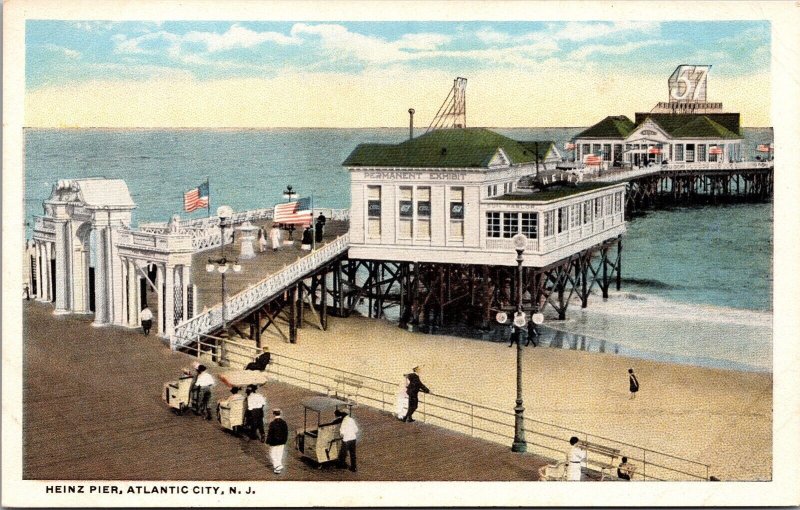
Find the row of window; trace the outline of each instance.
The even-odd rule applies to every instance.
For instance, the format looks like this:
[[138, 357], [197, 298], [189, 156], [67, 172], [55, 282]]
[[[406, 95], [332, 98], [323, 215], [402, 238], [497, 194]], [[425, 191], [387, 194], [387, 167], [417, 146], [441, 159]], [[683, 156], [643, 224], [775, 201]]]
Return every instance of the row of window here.
[[[488, 185], [486, 189], [487, 197], [492, 197], [500, 195], [498, 185], [494, 184], [495, 185]], [[515, 187], [514, 188], [515, 182], [507, 182], [502, 184], [502, 195], [507, 194], [514, 191]]]
[[[399, 213], [398, 238], [403, 239], [430, 239], [431, 233], [431, 188], [426, 186], [400, 186], [398, 197], [398, 209]], [[454, 240], [463, 240], [464, 232], [463, 222], [464, 216], [464, 187], [451, 187], [449, 208], [450, 238]], [[367, 229], [368, 237], [372, 239], [379, 239], [381, 235], [381, 186], [367, 186]]]
[[[510, 238], [520, 232], [530, 239], [537, 239], [540, 232], [543, 237], [549, 237], [557, 233], [561, 233], [584, 224], [592, 223], [593, 219], [622, 212], [622, 191], [612, 195], [608, 195], [557, 209], [541, 213], [531, 212], [486, 212], [486, 238]], [[541, 214], [541, 231], [539, 222], [539, 214]]]

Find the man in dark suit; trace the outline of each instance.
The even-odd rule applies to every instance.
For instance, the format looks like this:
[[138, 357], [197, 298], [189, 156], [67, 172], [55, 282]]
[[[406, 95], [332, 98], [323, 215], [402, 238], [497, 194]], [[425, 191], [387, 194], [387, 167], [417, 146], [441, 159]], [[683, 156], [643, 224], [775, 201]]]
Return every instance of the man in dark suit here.
[[321, 243], [323, 239], [324, 232], [324, 228], [327, 220], [323, 213], [320, 213], [316, 221], [315, 226], [315, 243]]
[[412, 422], [416, 421], [412, 417], [418, 406], [418, 393], [421, 391], [425, 393], [430, 393], [429, 389], [421, 382], [418, 374], [422, 368], [418, 366], [413, 369], [413, 372], [407, 375], [408, 383], [406, 390], [408, 397], [408, 410], [406, 415], [402, 421], [407, 422]]

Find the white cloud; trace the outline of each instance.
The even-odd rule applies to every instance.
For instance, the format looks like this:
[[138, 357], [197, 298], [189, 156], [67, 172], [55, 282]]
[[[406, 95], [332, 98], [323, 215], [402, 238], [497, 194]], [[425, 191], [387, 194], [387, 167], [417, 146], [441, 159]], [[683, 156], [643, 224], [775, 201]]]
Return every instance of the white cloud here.
[[496, 44], [505, 43], [511, 40], [511, 37], [506, 33], [497, 31], [496, 29], [488, 28], [482, 28], [475, 32], [475, 36], [485, 44]]
[[112, 29], [119, 22], [105, 21], [90, 21], [78, 21], [70, 22], [70, 25], [74, 28], [85, 31], [90, 32], [94, 32], [107, 31]]
[[301, 42], [298, 38], [289, 36], [276, 32], [269, 31], [265, 32], [257, 32], [249, 29], [238, 24], [233, 24], [227, 32], [220, 34], [212, 32], [199, 32], [195, 31], [185, 34], [182, 38], [183, 41], [192, 42], [197, 42], [205, 44], [207, 51], [212, 53], [222, 51], [238, 48], [250, 48], [266, 42], [271, 42], [283, 45], [298, 44]]
[[665, 42], [661, 40], [647, 40], [649, 41], [630, 42], [622, 44], [600, 45], [587, 45], [573, 51], [569, 54], [568, 58], [577, 60], [581, 60], [593, 54], [620, 55], [627, 54], [644, 47], [663, 44]]
[[44, 48], [52, 52], [59, 53], [70, 59], [79, 59], [81, 56], [81, 52], [68, 48], [52, 44], [45, 44]]
[[573, 41], [583, 41], [591, 39], [606, 38], [615, 35], [619, 35], [638, 32], [653, 35], [659, 33], [660, 25], [658, 22], [645, 21], [621, 21], [612, 23], [598, 22], [567, 22], [565, 26], [552, 35], [557, 39], [563, 39]]

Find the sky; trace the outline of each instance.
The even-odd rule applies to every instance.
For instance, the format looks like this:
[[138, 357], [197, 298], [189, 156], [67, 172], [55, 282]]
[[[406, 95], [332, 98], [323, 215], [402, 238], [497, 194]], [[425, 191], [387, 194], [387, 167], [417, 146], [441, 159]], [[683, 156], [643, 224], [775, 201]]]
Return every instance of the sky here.
[[26, 25], [25, 126], [34, 127], [388, 127], [408, 125], [408, 107], [415, 107], [417, 123], [429, 124], [458, 75], [467, 78], [467, 125], [492, 127], [587, 126], [607, 116], [647, 111], [657, 102], [668, 100], [667, 79], [678, 64], [712, 65], [708, 80], [708, 100], [723, 102], [725, 110], [741, 112], [744, 126], [770, 126], [770, 24], [766, 21], [663, 22], [652, 21], [442, 22], [399, 21], [395, 22], [99, 21], [29, 20]]

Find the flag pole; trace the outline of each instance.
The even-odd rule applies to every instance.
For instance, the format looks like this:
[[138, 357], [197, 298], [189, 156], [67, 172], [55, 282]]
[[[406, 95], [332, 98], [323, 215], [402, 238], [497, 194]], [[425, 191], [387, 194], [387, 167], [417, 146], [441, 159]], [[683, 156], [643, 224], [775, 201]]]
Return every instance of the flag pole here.
[[[312, 192], [310, 199], [311, 224], [309, 226], [313, 231], [314, 226], [313, 219], [314, 211], [313, 207], [314, 203], [314, 197]], [[314, 233], [312, 239], [312, 253], [315, 249], [316, 232], [314, 229]]]
[[206, 183], [208, 188], [208, 192], [207, 213], [209, 219], [211, 216], [210, 211], [211, 213], [211, 201], [210, 184], [210, 180], [208, 176], [207, 177]]

